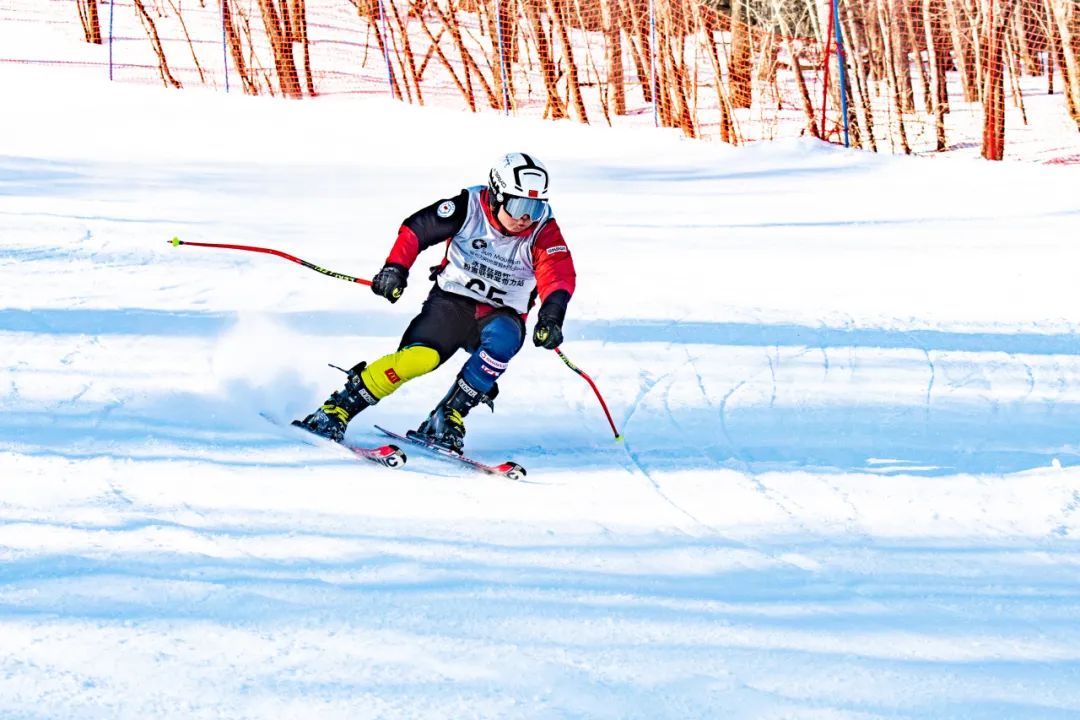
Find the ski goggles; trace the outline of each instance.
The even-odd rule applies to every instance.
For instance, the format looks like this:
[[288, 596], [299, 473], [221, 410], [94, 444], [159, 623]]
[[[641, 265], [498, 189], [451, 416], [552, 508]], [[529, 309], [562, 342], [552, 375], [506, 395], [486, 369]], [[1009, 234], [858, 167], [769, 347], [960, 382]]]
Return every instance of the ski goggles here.
[[517, 219], [527, 216], [531, 221], [538, 221], [543, 214], [547, 205], [547, 201], [541, 199], [512, 196], [507, 196], [502, 206], [510, 216]]

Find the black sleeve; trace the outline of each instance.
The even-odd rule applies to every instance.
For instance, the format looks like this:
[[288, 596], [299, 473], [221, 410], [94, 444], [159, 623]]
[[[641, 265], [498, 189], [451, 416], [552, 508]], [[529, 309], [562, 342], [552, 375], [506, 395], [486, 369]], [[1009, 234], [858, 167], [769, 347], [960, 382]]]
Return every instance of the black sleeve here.
[[539, 317], [554, 320], [561, 326], [564, 322], [568, 304], [571, 297], [570, 293], [566, 290], [560, 289], [551, 293], [542, 304], [538, 314]]
[[463, 189], [458, 195], [452, 198], [440, 200], [414, 213], [405, 219], [402, 224], [414, 233], [418, 241], [418, 250], [422, 250], [445, 241], [457, 233], [464, 224], [468, 212], [469, 194], [467, 189]]

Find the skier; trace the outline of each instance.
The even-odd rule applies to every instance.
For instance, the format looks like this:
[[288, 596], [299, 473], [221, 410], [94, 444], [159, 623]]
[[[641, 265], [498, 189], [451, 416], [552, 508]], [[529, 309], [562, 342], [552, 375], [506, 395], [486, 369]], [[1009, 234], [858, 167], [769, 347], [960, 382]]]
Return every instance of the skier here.
[[466, 414], [482, 402], [494, 408], [498, 380], [522, 346], [526, 332], [525, 319], [538, 296], [541, 304], [531, 338], [536, 346], [552, 350], [562, 344], [562, 323], [577, 280], [573, 260], [548, 203], [549, 177], [545, 166], [534, 157], [520, 152], [504, 155], [490, 170], [488, 184], [466, 188], [452, 198], [437, 201], [404, 219], [385, 264], [372, 281], [371, 290], [394, 304], [403, 295], [410, 270], [420, 251], [446, 241], [444, 259], [430, 271], [433, 285], [419, 313], [406, 328], [397, 350], [370, 363], [361, 362], [348, 371], [344, 389], [332, 393], [323, 405], [295, 425], [335, 441], [342, 441], [348, 422], [360, 412], [384, 399], [406, 382], [436, 369], [462, 347], [471, 353], [448, 392], [419, 427], [418, 432], [437, 445], [459, 454], [463, 453]]

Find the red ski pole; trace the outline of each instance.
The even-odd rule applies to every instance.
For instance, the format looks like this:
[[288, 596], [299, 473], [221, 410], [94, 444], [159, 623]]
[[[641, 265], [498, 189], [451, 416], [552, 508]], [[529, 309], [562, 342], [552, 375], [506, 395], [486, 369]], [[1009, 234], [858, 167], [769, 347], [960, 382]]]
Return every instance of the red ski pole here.
[[618, 431], [612, 418], [607, 406], [600, 393], [596, 385], [589, 375], [584, 372], [568, 359], [558, 346], [555, 351], [563, 362], [572, 370], [577, 374], [586, 380], [591, 387], [605, 413], [610, 426], [614, 434], [616, 441], [622, 441], [623, 437]]
[[206, 243], [182, 241], [178, 237], [174, 237], [170, 242], [175, 248], [184, 245], [203, 247], [247, 251], [274, 255], [296, 263], [330, 277], [369, 286], [372, 284], [370, 280], [354, 277], [326, 269], [304, 260], [274, 249], [252, 246], [228, 244]]

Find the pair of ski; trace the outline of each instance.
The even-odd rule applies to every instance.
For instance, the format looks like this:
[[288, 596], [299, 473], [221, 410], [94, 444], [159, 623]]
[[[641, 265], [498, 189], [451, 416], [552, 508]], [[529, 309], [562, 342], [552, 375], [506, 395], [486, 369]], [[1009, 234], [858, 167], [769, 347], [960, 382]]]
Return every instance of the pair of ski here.
[[[415, 445], [440, 458], [457, 463], [488, 474], [502, 476], [512, 480], [521, 480], [527, 474], [525, 468], [511, 460], [498, 465], [489, 465], [466, 456], [458, 454], [435, 444], [424, 436], [411, 429], [403, 436], [375, 424], [375, 428], [392, 438]], [[390, 444], [373, 447], [366, 447], [339, 443], [358, 457], [378, 463], [387, 467], [395, 468], [405, 464], [407, 457], [398, 445]]]

